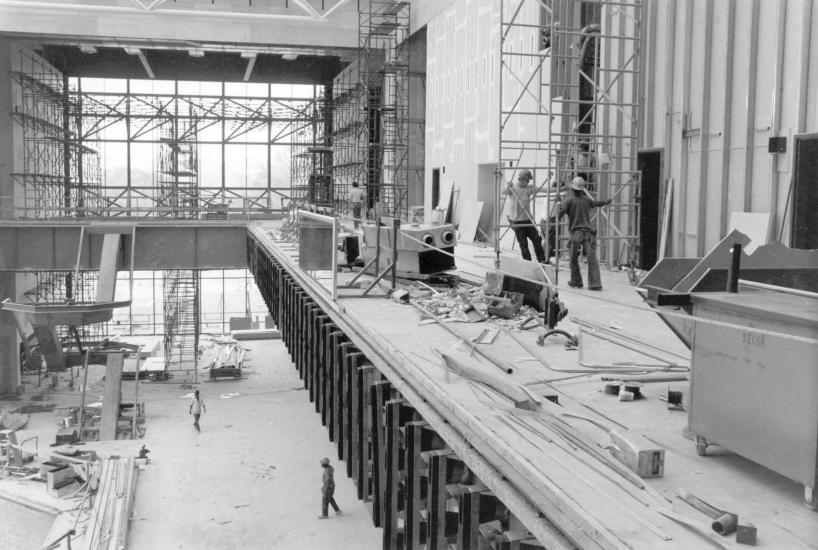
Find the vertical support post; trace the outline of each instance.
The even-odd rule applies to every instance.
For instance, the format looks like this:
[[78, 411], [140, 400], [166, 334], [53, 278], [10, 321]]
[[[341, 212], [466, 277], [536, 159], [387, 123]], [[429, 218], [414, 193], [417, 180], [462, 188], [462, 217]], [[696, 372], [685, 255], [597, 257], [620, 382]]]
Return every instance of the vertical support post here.
[[424, 421], [412, 421], [406, 423], [405, 430], [406, 466], [407, 470], [406, 483], [406, 492], [404, 513], [405, 527], [405, 542], [407, 550], [420, 550], [421, 546], [427, 538], [422, 536], [421, 504], [424, 499], [424, 487], [421, 483], [421, 479], [426, 469], [421, 457], [423, 434], [424, 430], [430, 425]]
[[370, 388], [370, 404], [372, 451], [373, 509], [373, 522], [376, 527], [384, 527], [385, 465], [384, 463], [385, 453], [384, 421], [383, 414], [384, 406], [392, 385], [386, 380], [374, 383]]
[[374, 271], [376, 277], [380, 272], [379, 266], [380, 264], [381, 242], [381, 219], [380, 215], [375, 217], [376, 231], [376, 246]]
[[478, 547], [480, 501], [481, 493], [485, 488], [481, 486], [469, 486], [461, 485], [459, 496], [458, 530], [457, 541], [457, 550], [470, 550]]
[[398, 523], [401, 507], [399, 495], [399, 482], [401, 478], [401, 427], [404, 423], [406, 412], [412, 410], [405, 399], [392, 399], [385, 403], [386, 412], [385, 481], [384, 510], [383, 527], [384, 531], [383, 544], [384, 550], [402, 550], [404, 540], [399, 532]]
[[428, 510], [428, 521], [427, 550], [443, 550], [447, 547], [446, 542], [446, 522], [447, 480], [448, 460], [455, 455], [446, 449], [423, 453], [429, 465]]
[[727, 285], [726, 291], [730, 293], [738, 293], [738, 284], [739, 276], [742, 245], [739, 243], [734, 243], [732, 250], [731, 262], [728, 270]]
[[392, 258], [391, 281], [391, 289], [396, 290], [396, 268], [398, 256], [397, 244], [400, 227], [400, 219], [396, 217], [397, 218], [393, 218], [392, 231]]
[[377, 371], [373, 365], [365, 365], [357, 368], [355, 380], [356, 387], [355, 392], [357, 404], [354, 411], [355, 440], [354, 445], [355, 469], [357, 473], [357, 497], [365, 502], [369, 502], [371, 492], [370, 447], [371, 421], [372, 416], [370, 412], [371, 402], [371, 394], [370, 390], [371, 382]]
[[121, 379], [122, 369], [124, 362], [124, 353], [110, 353], [107, 357], [107, 362], [105, 378], [105, 383], [101, 414], [101, 424], [99, 434], [100, 441], [105, 440], [114, 440], [116, 437], [116, 431], [120, 411], [121, 399]]

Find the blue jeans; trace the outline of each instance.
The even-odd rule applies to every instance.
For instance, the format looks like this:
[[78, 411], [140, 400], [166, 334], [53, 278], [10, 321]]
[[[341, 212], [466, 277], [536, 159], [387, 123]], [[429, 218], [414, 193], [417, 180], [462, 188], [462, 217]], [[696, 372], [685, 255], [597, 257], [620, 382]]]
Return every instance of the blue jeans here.
[[595, 254], [595, 237], [594, 232], [588, 229], [578, 229], [571, 232], [570, 249], [570, 281], [573, 286], [582, 286], [583, 283], [578, 261], [580, 253], [584, 250], [588, 263], [588, 278], [589, 288], [601, 288], [601, 280], [598, 260]]

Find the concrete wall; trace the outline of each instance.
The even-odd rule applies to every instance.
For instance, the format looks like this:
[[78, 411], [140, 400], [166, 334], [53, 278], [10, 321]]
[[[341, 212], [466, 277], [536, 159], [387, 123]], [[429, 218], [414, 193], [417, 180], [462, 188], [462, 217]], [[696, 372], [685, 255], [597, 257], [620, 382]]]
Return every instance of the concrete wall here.
[[[643, 148], [663, 148], [664, 179], [674, 192], [668, 254], [679, 256], [701, 256], [726, 234], [731, 211], [771, 214], [770, 238], [790, 243], [791, 205], [788, 200], [793, 169], [794, 135], [818, 132], [818, 7], [810, 0], [691, 0], [687, 2], [652, 0], [646, 4], [643, 73], [644, 113], [641, 123]], [[776, 136], [787, 137], [787, 153], [768, 154], [768, 138]]]
[[457, 204], [453, 221], [459, 222], [459, 213], [479, 200], [492, 201], [493, 178], [491, 170], [479, 170], [480, 164], [496, 164], [498, 156], [498, 80], [499, 4], [492, 0], [458, 0], [429, 21], [427, 28], [426, 139], [425, 213], [428, 220], [432, 209], [432, 171], [435, 167], [441, 171], [441, 195], [448, 186], [453, 184]]

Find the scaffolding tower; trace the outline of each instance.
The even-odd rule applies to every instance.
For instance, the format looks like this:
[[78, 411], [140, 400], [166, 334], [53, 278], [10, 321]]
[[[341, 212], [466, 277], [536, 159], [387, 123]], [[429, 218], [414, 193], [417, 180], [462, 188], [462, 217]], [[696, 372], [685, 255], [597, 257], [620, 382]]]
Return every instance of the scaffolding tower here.
[[367, 187], [366, 168], [368, 145], [368, 139], [366, 110], [368, 104], [363, 93], [367, 90], [362, 87], [359, 77], [359, 64], [351, 63], [334, 79], [332, 90], [332, 130], [331, 134], [332, 152], [332, 170], [334, 193], [339, 201], [339, 212], [350, 215], [347, 199], [353, 181]]
[[498, 257], [503, 228], [500, 215], [504, 182], [511, 182], [520, 169], [532, 169], [538, 190], [534, 215], [536, 221], [542, 220], [543, 232], [556, 236], [558, 250], [567, 240], [565, 222], [556, 218], [562, 194], [575, 176], [583, 176], [591, 195], [598, 199], [612, 199], [612, 205], [595, 211], [596, 239], [600, 244], [600, 261], [609, 265], [634, 264], [638, 259], [639, 227], [639, 178], [636, 161], [637, 149], [641, 0], [585, 2], [580, 0], [501, 0], [500, 63], [499, 165], [497, 173], [497, 192], [498, 206], [495, 210], [495, 238]]
[[[156, 193], [159, 208], [157, 215], [174, 219], [190, 219], [200, 216], [198, 205], [198, 123], [192, 112], [185, 117], [179, 117], [177, 111], [177, 116], [169, 117], [162, 126], [161, 131]], [[199, 274], [197, 270], [163, 270], [163, 309], [165, 365], [167, 374], [179, 375], [186, 379], [197, 380], [199, 329], [199, 297], [200, 293]]]
[[13, 180], [22, 190], [23, 217], [44, 218], [73, 217], [77, 216], [77, 207], [100, 206], [93, 198], [101, 184], [101, 172], [98, 152], [82, 143], [77, 129], [81, 124], [76, 92], [70, 89], [66, 78], [39, 56], [27, 49], [21, 49], [15, 57], [13, 70], [9, 73], [16, 84], [11, 116], [19, 125], [22, 131], [22, 169], [12, 173]]
[[163, 308], [164, 330], [164, 347], [166, 371], [169, 375], [178, 376], [184, 379], [198, 381], [198, 355], [200, 304], [200, 282], [198, 270], [163, 270]]
[[410, 12], [409, 2], [372, 0], [359, 6], [359, 39], [358, 74], [361, 93], [366, 106], [360, 111], [359, 142], [365, 143], [365, 180], [368, 200], [378, 205], [379, 214], [404, 218], [408, 210], [407, 197], [409, 174], [408, 144], [409, 138], [409, 49], [408, 44]]
[[332, 100], [332, 86], [322, 93], [315, 85], [313, 95], [314, 99], [302, 113], [303, 119], [293, 130], [291, 152], [291, 197], [295, 201], [334, 208], [339, 198], [333, 185], [333, 163], [332, 130], [333, 120], [331, 104]]

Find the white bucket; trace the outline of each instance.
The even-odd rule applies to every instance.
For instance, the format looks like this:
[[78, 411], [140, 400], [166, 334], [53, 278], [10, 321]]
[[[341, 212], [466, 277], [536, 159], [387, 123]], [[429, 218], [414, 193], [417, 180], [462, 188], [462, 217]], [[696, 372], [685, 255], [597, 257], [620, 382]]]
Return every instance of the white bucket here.
[[445, 217], [445, 209], [433, 209], [431, 213], [431, 225], [440, 225], [444, 223]]

